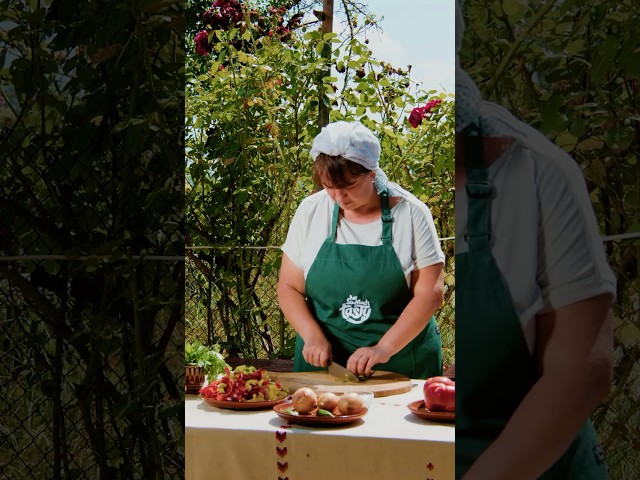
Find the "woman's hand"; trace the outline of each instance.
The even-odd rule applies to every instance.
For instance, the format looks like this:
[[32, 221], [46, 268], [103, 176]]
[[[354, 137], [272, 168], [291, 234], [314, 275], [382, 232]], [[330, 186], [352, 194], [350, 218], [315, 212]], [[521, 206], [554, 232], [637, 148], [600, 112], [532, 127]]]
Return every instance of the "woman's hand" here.
[[484, 479], [536, 479], [546, 471], [568, 448], [583, 424], [609, 391], [612, 378], [613, 327], [610, 309], [612, 296], [604, 294], [537, 316], [537, 336], [536, 353], [541, 376], [524, 398], [500, 435], [475, 462], [463, 478], [467, 480]]
[[287, 255], [283, 254], [277, 289], [279, 304], [284, 316], [304, 341], [304, 345], [302, 353], [305, 361], [316, 367], [326, 367], [331, 359], [331, 346], [324, 334], [319, 324], [312, 315], [306, 302], [304, 272], [292, 262]]
[[368, 376], [372, 374], [373, 368], [376, 364], [385, 363], [389, 361], [391, 357], [391, 353], [382, 346], [377, 345], [372, 347], [363, 347], [356, 350], [349, 358], [347, 362], [346, 368], [357, 375], [363, 376]]
[[302, 352], [304, 360], [315, 367], [326, 367], [330, 363], [331, 355], [331, 345], [323, 334], [321, 334], [305, 340]]
[[[444, 275], [442, 262], [413, 271], [411, 275], [411, 289], [413, 296], [395, 323], [385, 334], [374, 347], [359, 348], [350, 358], [347, 366], [349, 370], [361, 372], [368, 374], [377, 363], [385, 363], [416, 337], [425, 327], [436, 310], [442, 305], [444, 288]], [[365, 353], [358, 354], [361, 350]], [[360, 356], [365, 357], [361, 361]], [[350, 363], [354, 368], [349, 367]]]

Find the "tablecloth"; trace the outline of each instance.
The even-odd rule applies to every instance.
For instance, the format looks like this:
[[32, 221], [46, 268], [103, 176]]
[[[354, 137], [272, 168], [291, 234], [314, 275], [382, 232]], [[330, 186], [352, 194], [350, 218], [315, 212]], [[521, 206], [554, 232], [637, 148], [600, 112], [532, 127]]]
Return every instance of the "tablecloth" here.
[[449, 480], [454, 478], [455, 429], [453, 424], [433, 422], [415, 416], [408, 408], [409, 403], [423, 398], [422, 389], [424, 380], [412, 380], [412, 390], [404, 394], [375, 398], [371, 401], [368, 413], [354, 424], [329, 427], [313, 427], [290, 424], [278, 417], [273, 410], [244, 411], [221, 409], [209, 405], [199, 396], [187, 395], [185, 399], [185, 479], [190, 480], [385, 480]]

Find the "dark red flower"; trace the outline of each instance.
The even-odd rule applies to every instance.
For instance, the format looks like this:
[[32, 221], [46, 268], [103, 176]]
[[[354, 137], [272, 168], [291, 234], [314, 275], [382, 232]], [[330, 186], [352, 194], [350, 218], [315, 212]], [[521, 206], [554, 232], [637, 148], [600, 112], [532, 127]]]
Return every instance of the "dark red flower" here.
[[417, 107], [412, 110], [410, 115], [408, 119], [408, 123], [414, 128], [417, 128], [421, 123], [424, 117], [424, 116], [422, 112], [422, 107]]
[[423, 111], [425, 115], [431, 111], [433, 107], [434, 107], [438, 105], [443, 102], [442, 101], [441, 99], [435, 99], [428, 101], [423, 108]]
[[414, 128], [416, 128], [422, 123], [423, 119], [427, 117], [431, 112], [432, 109], [441, 103], [442, 103], [442, 99], [433, 99], [429, 101], [422, 107], [415, 107], [412, 111], [408, 119], [408, 123]]
[[208, 35], [209, 35], [207, 30], [201, 30], [194, 38], [194, 40], [196, 49], [196, 53], [202, 56], [205, 56], [211, 53], [211, 47], [209, 43]]

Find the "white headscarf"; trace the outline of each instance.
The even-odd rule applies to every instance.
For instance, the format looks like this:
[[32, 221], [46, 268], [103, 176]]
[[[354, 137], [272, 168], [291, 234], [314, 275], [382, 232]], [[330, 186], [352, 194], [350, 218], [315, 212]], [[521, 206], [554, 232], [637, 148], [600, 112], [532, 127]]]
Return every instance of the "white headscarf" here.
[[375, 172], [375, 185], [378, 193], [393, 188], [395, 184], [389, 182], [386, 175], [379, 166], [380, 153], [381, 149], [379, 140], [370, 130], [359, 122], [336, 121], [322, 128], [321, 132], [314, 139], [310, 153], [315, 162], [320, 153], [332, 156], [341, 156], [346, 159], [363, 166], [367, 169]]

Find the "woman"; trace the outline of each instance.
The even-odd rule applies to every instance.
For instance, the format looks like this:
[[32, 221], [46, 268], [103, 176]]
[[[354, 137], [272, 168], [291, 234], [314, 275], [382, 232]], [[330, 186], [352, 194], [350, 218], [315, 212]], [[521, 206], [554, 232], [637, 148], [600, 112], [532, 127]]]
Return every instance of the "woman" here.
[[[504, 108], [481, 100], [478, 88], [460, 67], [456, 72], [456, 355], [456, 477], [466, 479], [544, 479], [599, 480], [607, 477], [603, 454], [589, 416], [608, 392], [611, 380], [612, 330], [609, 309], [615, 293], [615, 280], [606, 260], [597, 225], [580, 170], [573, 159], [537, 131], [514, 118]], [[458, 6], [456, 33], [461, 35], [464, 29], [461, 11]]]
[[297, 333], [294, 371], [321, 370], [334, 360], [358, 375], [370, 375], [374, 369], [400, 373], [412, 378], [424, 378], [442, 374], [442, 356], [440, 336], [433, 314], [441, 306], [443, 298], [443, 268], [444, 260], [430, 212], [424, 203], [386, 178], [379, 166], [380, 143], [373, 133], [361, 124], [340, 121], [327, 125], [314, 140], [312, 148], [314, 182], [324, 188], [304, 199], [295, 213], [284, 245], [278, 288], [280, 308]]

